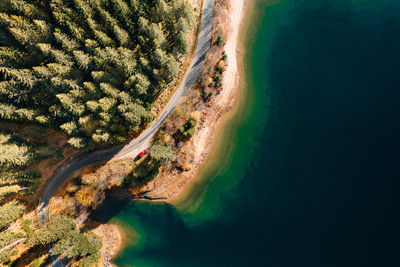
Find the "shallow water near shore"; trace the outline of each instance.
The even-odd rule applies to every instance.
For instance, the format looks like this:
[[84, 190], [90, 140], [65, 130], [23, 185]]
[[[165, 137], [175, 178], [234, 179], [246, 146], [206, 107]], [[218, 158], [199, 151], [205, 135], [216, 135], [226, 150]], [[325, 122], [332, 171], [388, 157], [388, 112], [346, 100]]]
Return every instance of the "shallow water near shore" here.
[[175, 207], [169, 204], [141, 201], [128, 203], [110, 202], [113, 218], [109, 221], [122, 225], [127, 233], [127, 245], [114, 262], [119, 266], [288, 266], [320, 267], [331, 266], [400, 266], [400, 165], [398, 161], [400, 148], [400, 2], [396, 0], [371, 1], [367, 0], [285, 0], [277, 1], [256, 0], [245, 36], [244, 66], [246, 83], [240, 105], [240, 111], [228, 122], [213, 160], [191, 191]]

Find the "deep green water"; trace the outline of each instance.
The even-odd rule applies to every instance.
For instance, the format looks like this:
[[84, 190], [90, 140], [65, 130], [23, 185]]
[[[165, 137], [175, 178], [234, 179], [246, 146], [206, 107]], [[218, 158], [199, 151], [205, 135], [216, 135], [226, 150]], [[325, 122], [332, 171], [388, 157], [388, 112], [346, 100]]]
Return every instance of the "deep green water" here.
[[400, 0], [290, 0], [272, 1], [258, 0], [246, 37], [245, 67], [247, 84], [240, 111], [224, 131], [223, 146], [202, 180], [180, 206], [135, 202], [124, 205], [114, 202], [112, 211], [116, 213], [111, 222], [117, 222], [127, 230], [128, 245], [115, 262], [118, 266], [302, 266], [306, 267], [319, 266], [400, 266], [400, 78]]

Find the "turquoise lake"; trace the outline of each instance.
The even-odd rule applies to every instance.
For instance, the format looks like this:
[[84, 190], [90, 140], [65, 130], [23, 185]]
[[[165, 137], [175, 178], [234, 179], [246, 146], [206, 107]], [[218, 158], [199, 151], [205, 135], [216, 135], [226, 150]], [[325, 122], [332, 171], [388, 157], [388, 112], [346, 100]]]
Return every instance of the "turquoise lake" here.
[[113, 203], [114, 215], [110, 222], [120, 224], [127, 232], [127, 246], [114, 261], [119, 266], [252, 266], [291, 267], [400, 266], [400, 4], [399, 0], [287, 0], [275, 1], [255, 0], [255, 5], [245, 37], [244, 64], [246, 84], [240, 106], [240, 111], [226, 126], [221, 147], [203, 177], [184, 201], [176, 207], [166, 204], [145, 202]]

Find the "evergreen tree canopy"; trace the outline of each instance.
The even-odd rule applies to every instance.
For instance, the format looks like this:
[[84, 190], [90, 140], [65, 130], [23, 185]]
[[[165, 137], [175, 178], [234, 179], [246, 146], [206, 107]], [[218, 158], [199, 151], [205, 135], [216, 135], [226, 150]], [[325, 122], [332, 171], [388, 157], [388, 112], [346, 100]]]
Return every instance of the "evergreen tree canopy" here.
[[16, 219], [20, 217], [24, 210], [24, 207], [16, 202], [12, 202], [6, 204], [2, 206], [0, 206], [0, 212], [1, 216], [0, 217], [0, 230], [16, 220]]
[[170, 147], [165, 145], [155, 144], [150, 148], [149, 153], [150, 156], [152, 161], [155, 161], [157, 165], [165, 165], [173, 159], [175, 155], [174, 150]]
[[36, 183], [36, 178], [40, 178], [40, 172], [28, 168], [30, 163], [33, 163], [35, 154], [33, 148], [19, 136], [15, 133], [0, 131], [0, 200], [2, 200], [6, 195], [28, 189]]
[[29, 244], [34, 245], [39, 244], [46, 245], [64, 238], [69, 235], [76, 230], [76, 225], [73, 219], [66, 217], [59, 217], [61, 218], [54, 219], [49, 222], [43, 227], [39, 230], [35, 232], [31, 239], [29, 240]]
[[92, 234], [87, 235], [81, 234], [83, 233], [76, 232], [57, 242], [53, 248], [51, 252], [52, 255], [57, 255], [61, 254], [69, 258], [82, 257], [97, 253], [101, 246], [101, 240], [97, 237]]
[[[179, 66], [177, 59], [188, 51], [188, 33], [194, 24], [193, 7], [185, 0], [150, 0], [146, 1], [130, 0], [3, 0], [0, 4], [0, 30], [4, 38], [0, 38], [0, 119], [36, 123], [61, 129], [70, 136], [69, 143], [79, 149], [91, 143], [111, 143], [120, 142], [127, 138], [131, 131], [137, 131], [141, 125], [151, 121], [150, 104], [163, 88], [178, 75]], [[7, 164], [22, 164], [30, 158], [27, 148], [11, 146], [7, 148], [12, 152]], [[85, 126], [88, 119], [81, 118], [90, 118], [90, 127]], [[2, 157], [0, 164], [4, 164], [7, 159]]]
[[[0, 232], [0, 250], [4, 248], [8, 245], [11, 244], [24, 236], [20, 233], [13, 233], [13, 232], [9, 230], [5, 230], [5, 231]], [[1, 263], [6, 263], [10, 261], [11, 257], [17, 254], [17, 252], [14, 248], [14, 250], [10, 249], [5, 249], [0, 252], [0, 265], [3, 266], [10, 266], [9, 264], [5, 265], [1, 265]]]
[[28, 146], [24, 144], [18, 143], [12, 140], [13, 136], [11, 134], [7, 134], [0, 132], [0, 167], [25, 166], [33, 158], [33, 154]]

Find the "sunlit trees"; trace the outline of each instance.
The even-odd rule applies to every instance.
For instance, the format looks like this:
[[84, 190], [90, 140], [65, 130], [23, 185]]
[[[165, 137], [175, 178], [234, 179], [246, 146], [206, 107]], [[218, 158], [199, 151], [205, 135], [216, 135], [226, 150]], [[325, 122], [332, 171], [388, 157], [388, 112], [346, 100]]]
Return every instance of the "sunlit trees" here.
[[[16, 255], [18, 251], [14, 250], [8, 249], [6, 248], [11, 244], [20, 240], [24, 237], [22, 233], [15, 233], [11, 231], [7, 230], [0, 232], [0, 264], [9, 262], [12, 256]], [[2, 265], [5, 266], [7, 265]]]
[[78, 232], [73, 232], [72, 234], [61, 240], [57, 242], [51, 251], [51, 255], [62, 255], [69, 258], [83, 257], [97, 253], [101, 246], [101, 240], [93, 234], [85, 235]]
[[[21, 121], [59, 128], [70, 136], [69, 143], [77, 148], [81, 148], [91, 144], [120, 142], [126, 139], [131, 131], [135, 131], [151, 119], [150, 109], [151, 103], [162, 89], [178, 75], [179, 65], [177, 59], [188, 52], [188, 33], [194, 23], [193, 7], [185, 0], [156, 0], [148, 1], [126, 0], [70, 0], [52, 0], [47, 3], [37, 0], [5, 0], [0, 2], [0, 25], [2, 29], [0, 39], [0, 118], [6, 120]], [[82, 118], [90, 118], [90, 128], [83, 122]]]
[[16, 202], [11, 202], [1, 206], [0, 207], [0, 215], [1, 213], [0, 220], [0, 230], [7, 226], [18, 218], [19, 218], [23, 211], [24, 211], [24, 207]]
[[10, 132], [5, 133], [0, 131], [0, 201], [7, 195], [23, 191], [24, 193], [31, 192], [31, 186], [35, 184], [37, 180], [40, 176], [40, 172], [28, 168], [29, 164], [33, 162], [35, 158], [35, 150], [17, 134]]
[[158, 165], [165, 165], [173, 159], [175, 155], [174, 151], [171, 147], [164, 145], [159, 144], [155, 144], [150, 148], [149, 153], [151, 160], [155, 162]]
[[70, 218], [66, 217], [60, 217], [49, 221], [47, 224], [37, 231], [36, 230], [34, 234], [31, 238], [28, 243], [31, 245], [35, 245], [39, 244], [44, 245], [52, 243], [62, 239], [69, 235], [76, 230], [76, 225], [74, 221]]
[[33, 158], [33, 154], [28, 146], [11, 141], [12, 135], [10, 134], [5, 134], [0, 132], [0, 165], [7, 166], [23, 166], [27, 165], [29, 161]]
[[179, 133], [182, 135], [185, 140], [190, 139], [195, 133], [195, 127], [197, 123], [196, 119], [190, 118], [186, 123], [178, 128]]
[[91, 264], [96, 263], [99, 257], [99, 250], [101, 249], [102, 245], [101, 239], [92, 233], [82, 233], [77, 227], [75, 222], [72, 218], [64, 216], [51, 219], [47, 224], [28, 235], [27, 246], [37, 246], [50, 244], [55, 242], [54, 246], [50, 251], [50, 255], [60, 255], [72, 259], [82, 259], [83, 263], [82, 266], [88, 266]]

